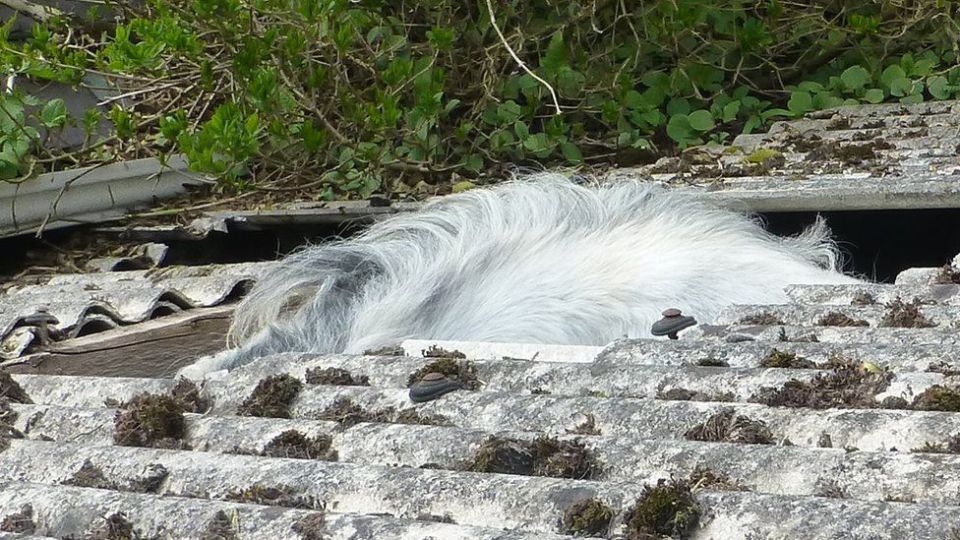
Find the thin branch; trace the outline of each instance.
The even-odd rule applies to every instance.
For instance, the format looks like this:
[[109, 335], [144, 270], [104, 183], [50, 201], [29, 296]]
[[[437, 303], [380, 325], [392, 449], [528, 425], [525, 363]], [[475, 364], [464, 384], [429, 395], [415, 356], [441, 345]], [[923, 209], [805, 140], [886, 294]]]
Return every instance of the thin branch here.
[[498, 36], [500, 40], [517, 64], [528, 74], [548, 89], [551, 95], [555, 109], [555, 114], [560, 115], [562, 113], [555, 90], [549, 83], [530, 70], [511, 47], [497, 24], [492, 3], [492, 0], [486, 0], [486, 4], [488, 8], [491, 24]]
[[0, 4], [5, 5], [14, 10], [28, 16], [41, 22], [46, 22], [51, 19], [58, 16], [62, 16], [63, 12], [58, 9], [51, 6], [45, 6], [36, 4], [22, 0], [0, 0]]

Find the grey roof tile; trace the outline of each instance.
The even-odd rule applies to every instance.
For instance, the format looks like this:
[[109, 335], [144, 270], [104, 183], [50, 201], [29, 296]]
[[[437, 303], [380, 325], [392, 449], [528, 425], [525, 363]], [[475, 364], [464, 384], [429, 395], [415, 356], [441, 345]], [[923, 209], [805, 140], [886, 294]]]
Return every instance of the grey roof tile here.
[[22, 330], [25, 318], [44, 310], [57, 319], [58, 323], [50, 325], [53, 339], [62, 339], [141, 321], [199, 307], [215, 306], [234, 298], [268, 269], [272, 263], [240, 263], [194, 267], [172, 267], [148, 270], [102, 273], [53, 275], [41, 284], [8, 285], [0, 296], [0, 359], [17, 358], [37, 335], [32, 329], [28, 335]]

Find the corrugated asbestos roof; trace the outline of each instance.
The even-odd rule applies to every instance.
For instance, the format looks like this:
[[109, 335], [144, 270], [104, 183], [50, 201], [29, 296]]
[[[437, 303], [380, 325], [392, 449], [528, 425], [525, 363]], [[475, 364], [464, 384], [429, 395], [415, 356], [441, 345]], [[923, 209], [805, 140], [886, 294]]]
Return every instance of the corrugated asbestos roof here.
[[[731, 307], [717, 320], [683, 331], [678, 341], [624, 340], [604, 348], [517, 344], [406, 342], [407, 356], [275, 355], [195, 387], [160, 378], [0, 374], [0, 392], [9, 403], [0, 408], [0, 538], [357, 538], [466, 539], [559, 538], [573, 532], [611, 538], [645, 538], [634, 530], [638, 523], [667, 534], [685, 529], [684, 523], [649, 525], [658, 508], [685, 508], [693, 539], [781, 538], [946, 539], [960, 537], [960, 423], [959, 362], [960, 259], [948, 267], [907, 270], [892, 284], [793, 287], [788, 305]], [[854, 207], [881, 202], [889, 208], [955, 204], [956, 104], [865, 107], [775, 127], [770, 135], [738, 137], [739, 155], [719, 153], [721, 166], [754, 168], [744, 157], [780, 136], [809, 151], [785, 153], [762, 167], [780, 180], [703, 175], [712, 162], [662, 162], [658, 179], [758, 201], [788, 201], [818, 209], [839, 190], [855, 194], [841, 200]], [[268, 263], [54, 276], [41, 283], [11, 287], [0, 298], [0, 335], [10, 358], [39, 338], [38, 308], [57, 318], [47, 331], [53, 341], [115, 325], [132, 325], [164, 313], [222, 304], [269, 268]], [[425, 370], [453, 370], [468, 387], [423, 403], [412, 403], [407, 385]], [[855, 164], [834, 160], [834, 173], [817, 172], [825, 164], [807, 155], [837, 139], [841, 147], [879, 138], [892, 144]], [[466, 359], [424, 358], [432, 356], [462, 352]]]
[[173, 267], [145, 270], [82, 274], [65, 274], [55, 275], [38, 284], [8, 285], [0, 296], [0, 360], [16, 358], [40, 339], [41, 326], [36, 320], [45, 314], [52, 317], [45, 325], [50, 339], [57, 341], [123, 325], [127, 325], [193, 308], [214, 306], [235, 298], [269, 267], [271, 263], [243, 263], [239, 264], [190, 267]]

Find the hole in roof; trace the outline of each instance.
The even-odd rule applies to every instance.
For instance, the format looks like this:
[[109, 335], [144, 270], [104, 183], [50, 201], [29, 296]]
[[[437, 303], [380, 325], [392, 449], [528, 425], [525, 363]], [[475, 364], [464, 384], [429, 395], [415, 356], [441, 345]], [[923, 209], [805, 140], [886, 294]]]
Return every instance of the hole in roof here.
[[79, 337], [102, 332], [116, 328], [117, 324], [110, 319], [98, 317], [84, 320], [79, 326], [74, 337]]
[[125, 271], [146, 270], [154, 266], [154, 261], [147, 257], [133, 257], [122, 259], [112, 266], [111, 271]]
[[178, 306], [167, 303], [160, 303], [151, 310], [148, 319], [154, 319], [171, 315], [180, 312], [181, 310]]
[[167, 304], [180, 309], [189, 309], [195, 306], [186, 298], [179, 294], [171, 292], [164, 292], [157, 300], [157, 305]]
[[[960, 209], [929, 209], [925, 210], [898, 210], [819, 212], [825, 218], [846, 259], [845, 269], [879, 282], [893, 282], [898, 273], [913, 267], [940, 267], [947, 263], [960, 252]], [[769, 231], [778, 235], [790, 235], [798, 233], [814, 222], [817, 212], [785, 212], [761, 214]]]
[[255, 282], [253, 279], [244, 279], [239, 281], [235, 284], [224, 298], [223, 302], [228, 302], [242, 298], [251, 290]]

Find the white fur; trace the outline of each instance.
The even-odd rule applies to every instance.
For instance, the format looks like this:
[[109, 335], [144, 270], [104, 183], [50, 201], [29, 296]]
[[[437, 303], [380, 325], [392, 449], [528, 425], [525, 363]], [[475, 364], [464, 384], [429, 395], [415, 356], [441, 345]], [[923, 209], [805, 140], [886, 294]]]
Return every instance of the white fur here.
[[783, 287], [792, 284], [835, 284], [859, 281], [839, 273], [837, 252], [821, 219], [800, 237], [783, 239], [769, 234], [750, 217], [714, 205], [700, 196], [669, 191], [648, 184], [629, 182], [593, 187], [580, 186], [559, 175], [546, 174], [434, 200], [418, 212], [394, 217], [376, 224], [355, 238], [327, 245], [312, 246], [286, 258], [238, 307], [229, 340], [238, 347], [185, 370], [189, 376], [240, 365], [266, 354], [286, 351], [359, 353], [412, 338], [557, 344], [603, 345], [622, 337], [650, 337], [650, 328], [665, 308], [675, 307], [708, 323], [725, 305], [787, 302]]

